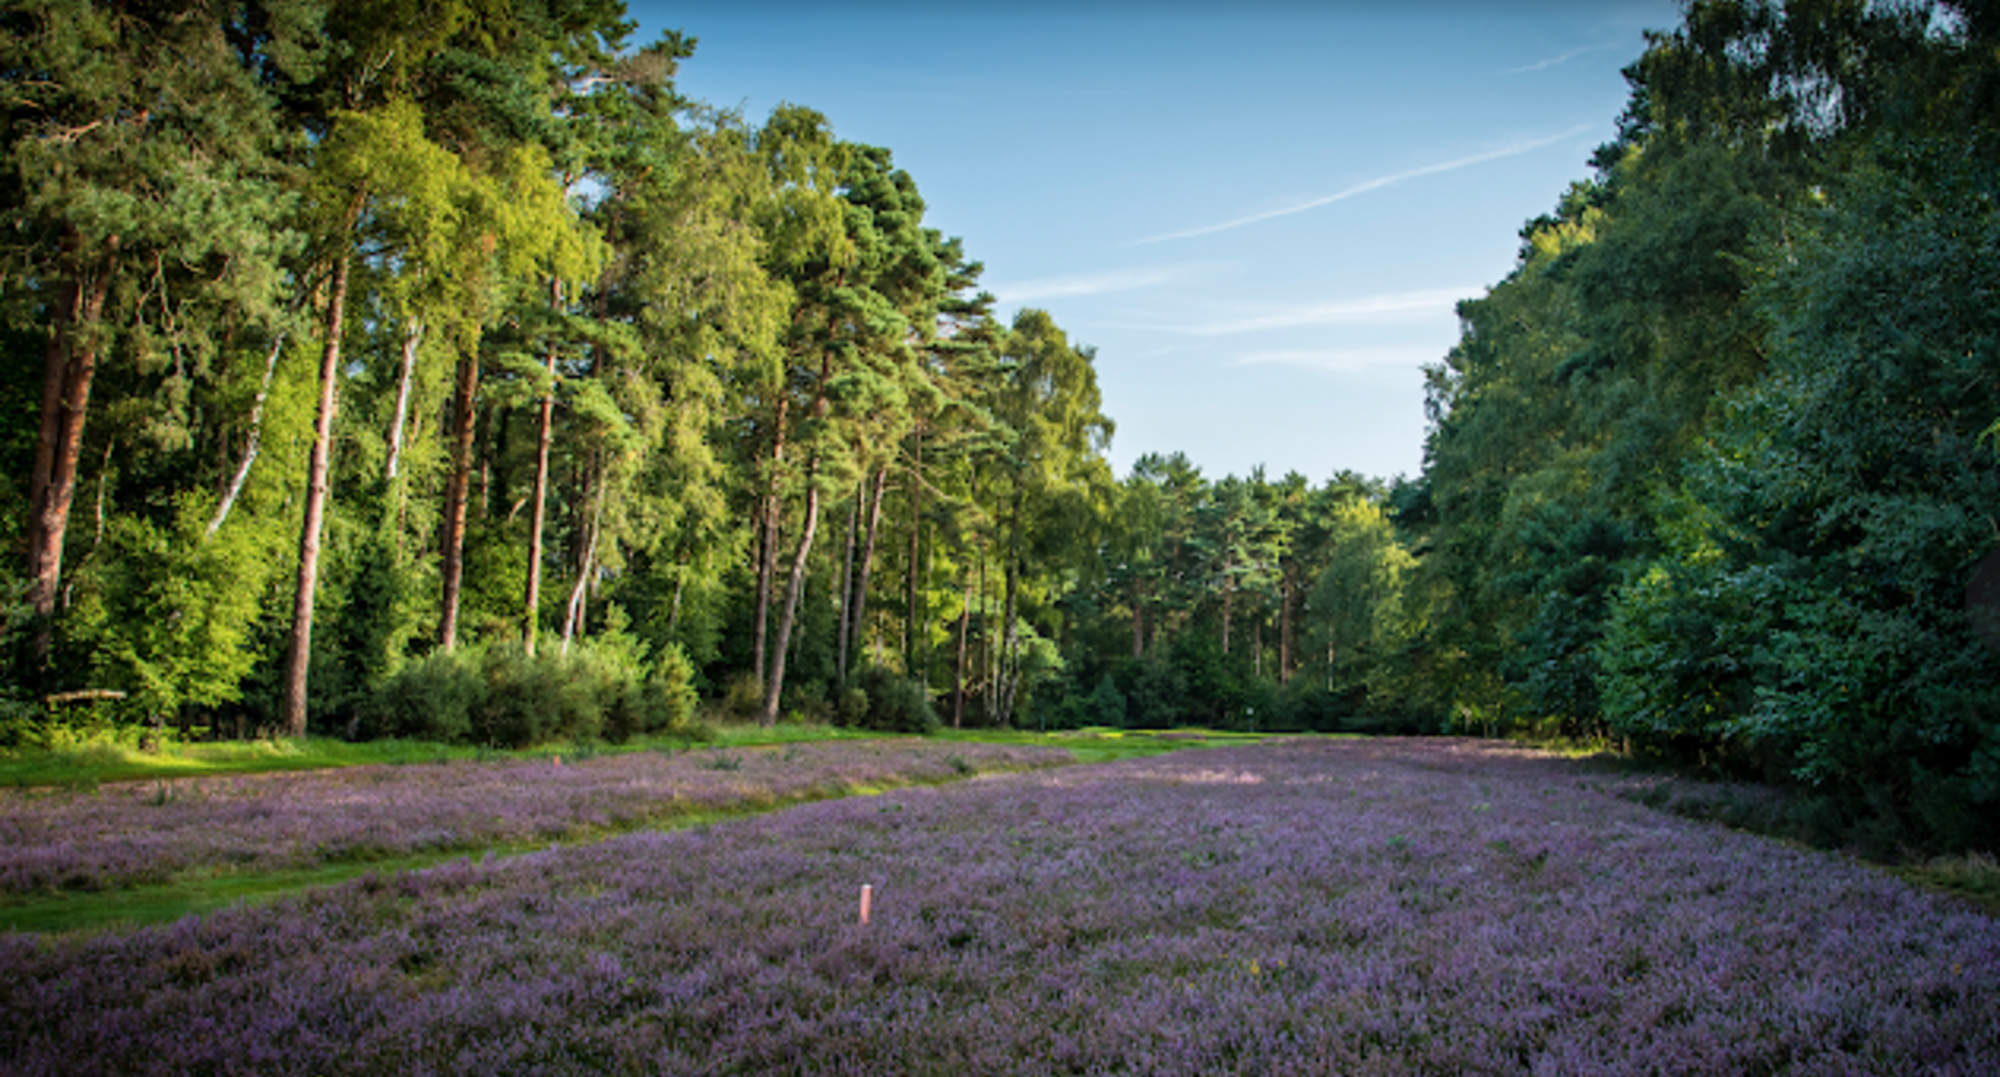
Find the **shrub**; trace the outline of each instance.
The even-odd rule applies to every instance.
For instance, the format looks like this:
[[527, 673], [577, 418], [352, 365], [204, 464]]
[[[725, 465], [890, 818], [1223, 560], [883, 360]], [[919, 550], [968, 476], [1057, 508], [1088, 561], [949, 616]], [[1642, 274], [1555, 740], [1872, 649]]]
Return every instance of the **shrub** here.
[[[868, 703], [860, 721], [848, 723], [863, 728], [881, 731], [926, 734], [936, 731], [941, 727], [926, 687], [921, 681], [909, 678], [885, 667], [870, 665], [859, 669], [851, 676], [848, 692], [860, 691]], [[842, 720], [846, 721], [846, 706], [842, 707]]]
[[459, 653], [438, 652], [408, 663], [357, 705], [356, 732], [362, 739], [399, 738], [455, 743], [469, 740], [472, 732], [471, 712], [486, 692], [480, 670]]
[[724, 719], [740, 722], [754, 720], [761, 715], [763, 696], [763, 684], [755, 673], [746, 673], [731, 681], [720, 704]]

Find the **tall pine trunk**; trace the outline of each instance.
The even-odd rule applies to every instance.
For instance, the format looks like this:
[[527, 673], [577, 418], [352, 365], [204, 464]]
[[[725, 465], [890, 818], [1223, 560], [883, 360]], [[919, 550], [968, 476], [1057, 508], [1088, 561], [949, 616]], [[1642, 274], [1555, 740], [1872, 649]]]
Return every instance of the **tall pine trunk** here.
[[[551, 344], [546, 357], [546, 372], [549, 383], [540, 403], [538, 426], [537, 460], [533, 489], [528, 562], [524, 601], [523, 643], [526, 653], [533, 655], [536, 650], [542, 566], [550, 451], [552, 443], [556, 380], [556, 350]], [[551, 306], [560, 309], [561, 289], [559, 281], [551, 281]]]
[[[590, 499], [594, 505], [586, 528], [586, 537], [579, 557], [577, 578], [566, 606], [565, 620], [561, 638], [562, 653], [566, 655], [572, 641], [580, 637], [586, 625], [586, 605], [600, 541], [604, 503], [609, 483], [600, 472], [593, 480], [588, 472], [584, 481], [595, 488], [595, 497], [588, 490], [580, 491], [582, 497]], [[600, 471], [602, 460], [593, 460], [593, 471]]]
[[851, 637], [850, 652], [859, 660], [864, 639], [866, 609], [871, 576], [888, 477], [888, 464], [877, 470], [874, 480], [854, 597], [854, 612], [847, 627]]
[[1221, 651], [1224, 656], [1230, 654], [1233, 605], [1235, 591], [1232, 571], [1234, 567], [1232, 561], [1226, 558], [1223, 567], [1223, 603], [1221, 633]]
[[965, 672], [968, 634], [972, 600], [973, 576], [969, 564], [966, 568], [962, 611], [957, 632], [956, 658], [954, 665], [954, 692], [952, 726], [956, 730], [962, 727], [965, 696]]
[[996, 726], [1010, 721], [1013, 714], [1019, 682], [1019, 671], [1017, 633], [1017, 602], [1019, 571], [1018, 561], [1010, 554], [1005, 568], [1002, 643], [997, 675], [997, 708], [992, 720]]
[[468, 353], [460, 359], [457, 372], [454, 408], [457, 420], [453, 448], [453, 467], [447, 483], [441, 554], [441, 598], [439, 641], [441, 649], [448, 653], [455, 649], [462, 580], [467, 511], [472, 474], [475, 442], [476, 404], [479, 379], [478, 357]]
[[[74, 496], [89, 398], [101, 345], [96, 337], [115, 264], [118, 240], [107, 241], [107, 258], [93, 275], [77, 267], [62, 283], [46, 356], [40, 428], [30, 480], [30, 512], [28, 524], [28, 576], [32, 582], [31, 603], [34, 620], [31, 661], [36, 678], [42, 675], [50, 651], [68, 519]], [[62, 244], [73, 266], [79, 259], [80, 238], [73, 227]]]
[[837, 629], [837, 650], [836, 671], [838, 680], [844, 684], [847, 679], [850, 640], [849, 623], [852, 615], [856, 536], [860, 506], [867, 489], [865, 480], [856, 490], [850, 505], [850, 512], [845, 534], [843, 563], [838, 604], [839, 618]]
[[1291, 618], [1292, 598], [1292, 565], [1286, 563], [1281, 580], [1281, 602], [1279, 636], [1278, 677], [1281, 685], [1288, 684], [1291, 668], [1292, 622]]
[[767, 727], [776, 724], [785, 671], [787, 648], [802, 598], [809, 556], [815, 537], [820, 498], [816, 478], [817, 459], [808, 463], [805, 520], [787, 584], [786, 600], [781, 613], [776, 640], [770, 652], [770, 670], [767, 678], [761, 718], [762, 724]]
[[915, 428], [914, 464], [910, 481], [911, 519], [907, 592], [907, 617], [905, 629], [905, 675], [912, 677], [919, 677], [917, 654], [920, 648], [919, 600], [920, 596], [920, 544], [921, 526], [923, 425], [920, 420]]
[[[279, 719], [286, 736], [304, 736], [307, 723], [307, 684], [318, 562], [330, 477], [330, 457], [346, 297], [351, 255], [344, 249], [335, 267], [325, 331], [325, 343], [319, 375], [320, 389], [314, 439], [309, 461], [307, 497], [304, 508], [293, 619], [284, 669], [284, 689]], [[359, 211], [362, 200], [358, 197], [349, 216], [349, 230]]]
[[785, 443], [785, 428], [788, 400], [781, 385], [774, 412], [773, 442], [764, 495], [761, 501], [759, 526], [760, 548], [753, 628], [753, 671], [762, 678], [767, 672], [767, 636], [768, 616], [773, 587], [782, 510], [781, 495], [781, 476]]

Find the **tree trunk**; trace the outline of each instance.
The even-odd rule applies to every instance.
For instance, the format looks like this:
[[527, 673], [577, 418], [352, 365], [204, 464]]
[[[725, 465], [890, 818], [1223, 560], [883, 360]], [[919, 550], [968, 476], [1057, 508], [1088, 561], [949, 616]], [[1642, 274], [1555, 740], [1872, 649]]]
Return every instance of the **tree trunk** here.
[[[536, 649], [548, 478], [549, 458], [552, 442], [556, 379], [556, 350], [551, 345], [546, 356], [546, 371], [549, 383], [540, 403], [536, 468], [533, 488], [529, 554], [524, 600], [523, 643], [526, 653], [533, 655]], [[551, 306], [559, 309], [561, 302], [561, 281], [551, 280]]]
[[1229, 559], [1225, 559], [1223, 570], [1223, 610], [1221, 640], [1221, 649], [1224, 656], [1230, 654], [1231, 630], [1233, 608], [1234, 588], [1231, 573], [1234, 566]]
[[1135, 583], [1132, 620], [1132, 658], [1137, 659], [1143, 657], [1144, 645], [1144, 619], [1145, 605], [1143, 585]]
[[777, 637], [770, 656], [770, 671], [767, 679], [761, 721], [766, 728], [774, 725], [777, 719], [786, 661], [786, 650], [802, 598], [808, 559], [815, 535], [819, 508], [819, 495], [815, 475], [817, 460], [808, 464], [805, 520], [787, 586], [786, 600], [780, 618]]
[[767, 485], [760, 512], [760, 550], [753, 629], [753, 669], [760, 678], [767, 673], [767, 631], [769, 607], [772, 594], [781, 519], [781, 474], [784, 452], [786, 415], [789, 402], [781, 385], [774, 413], [772, 453], [767, 478]]
[[591, 517], [586, 526], [586, 537], [579, 560], [577, 578], [566, 606], [566, 613], [561, 645], [562, 653], [567, 654], [571, 642], [582, 634], [584, 629], [588, 592], [593, 577], [595, 560], [600, 540], [602, 515], [608, 483], [600, 475], [594, 483], [596, 487]]
[[852, 638], [851, 651], [858, 658], [862, 650], [868, 594], [888, 474], [888, 464], [877, 470], [874, 483], [854, 600], [854, 613], [848, 628]]
[[1281, 600], [1279, 642], [1278, 677], [1281, 685], [1288, 684], [1291, 666], [1292, 623], [1291, 618], [1292, 596], [1292, 565], [1286, 564], [1281, 580]]
[[412, 386], [415, 362], [421, 338], [422, 327], [419, 319], [411, 318], [407, 324], [402, 346], [397, 395], [389, 435], [384, 474], [386, 479], [393, 480], [397, 477]]
[[458, 422], [454, 439], [452, 472], [447, 483], [441, 555], [442, 592], [439, 631], [440, 646], [447, 654], [455, 650], [463, 566], [464, 541], [475, 444], [476, 400], [479, 378], [477, 355], [469, 354], [461, 358], [458, 366], [455, 395], [455, 409]]
[[992, 625], [987, 603], [987, 561], [983, 547], [979, 550], [977, 591], [981, 606], [981, 634], [979, 638], [978, 669], [982, 682], [981, 689], [983, 718], [989, 718], [993, 709], [993, 694], [994, 682], [993, 667], [994, 653]]
[[849, 625], [853, 603], [854, 559], [859, 509], [867, 488], [865, 480], [857, 489], [850, 505], [850, 512], [845, 536], [843, 562], [838, 603], [839, 617], [837, 628], [837, 677], [842, 684], [846, 683], [850, 642]]
[[1002, 642], [996, 679], [997, 707], [992, 719], [995, 726], [1011, 722], [1019, 683], [1017, 628], [1017, 600], [1019, 568], [1017, 563], [1011, 555], [1005, 569]]
[[958, 626], [956, 656], [954, 668], [954, 697], [952, 719], [952, 727], [959, 730], [962, 726], [965, 692], [965, 671], [968, 633], [972, 599], [973, 576], [969, 565], [965, 572], [964, 593], [961, 618]]
[[[88, 403], [101, 344], [96, 337], [115, 264], [118, 242], [114, 239], [107, 242], [107, 257], [94, 276], [79, 269], [62, 282], [46, 357], [40, 429], [30, 480], [30, 511], [28, 525], [28, 576], [32, 580], [31, 603], [34, 619], [32, 662], [36, 677], [41, 675], [49, 656], [67, 522], [74, 495]], [[62, 243], [72, 265], [78, 260], [79, 236], [72, 227]]]
[[246, 483], [252, 466], [260, 451], [262, 417], [275, 372], [275, 368], [285, 340], [285, 333], [279, 333], [268, 354], [259, 389], [252, 406], [243, 455], [204, 534], [204, 539], [212, 538], [225, 522]]
[[[307, 496], [304, 509], [293, 620], [284, 672], [285, 689], [279, 717], [280, 725], [288, 737], [304, 736], [307, 723], [307, 683], [318, 559], [330, 476], [330, 457], [350, 257], [344, 250], [335, 267], [325, 331], [325, 340], [320, 371], [320, 390], [314, 440], [309, 461]], [[350, 224], [357, 215], [362, 201], [358, 197], [349, 217]]]
[[905, 674], [911, 677], [918, 676], [917, 652], [920, 648], [919, 600], [920, 592], [920, 554], [923, 428], [920, 420], [914, 430], [914, 463], [910, 481], [911, 519], [907, 595], [907, 619], [905, 625]]

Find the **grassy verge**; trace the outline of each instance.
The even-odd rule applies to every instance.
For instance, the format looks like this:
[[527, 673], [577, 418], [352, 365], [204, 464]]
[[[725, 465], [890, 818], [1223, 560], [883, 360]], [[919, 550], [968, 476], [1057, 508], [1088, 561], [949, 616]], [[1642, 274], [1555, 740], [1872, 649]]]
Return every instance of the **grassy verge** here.
[[[756, 747], [825, 741], [883, 739], [886, 734], [823, 725], [783, 723], [770, 727], [755, 725], [704, 725], [685, 733], [654, 735], [619, 744], [551, 744], [518, 751], [389, 739], [356, 743], [329, 737], [165, 744], [150, 750], [112, 742], [96, 742], [62, 750], [20, 749], [0, 752], [0, 787], [52, 787], [89, 788], [102, 783], [321, 769], [363, 765], [402, 765], [464, 760], [575, 758], [703, 744], [722, 747]], [[1067, 747], [1080, 762], [1095, 762], [1214, 744], [1251, 742], [1265, 735], [1194, 729], [1163, 731], [1092, 729], [1041, 734], [1027, 730], [945, 730], [932, 740]]]
[[[1020, 730], [969, 729], [943, 731], [930, 738], [943, 741], [1057, 747], [1068, 749], [1079, 763], [1096, 763], [1136, 757], [1146, 757], [1189, 748], [1254, 743], [1279, 735], [1221, 731], [1194, 728], [1166, 730], [1125, 730], [1106, 728], [1087, 728], [1078, 730], [1042, 733]], [[1308, 735], [1321, 739], [1332, 739], [1344, 735]]]
[[401, 740], [350, 742], [337, 738], [315, 736], [219, 742], [165, 743], [150, 750], [104, 740], [59, 750], [28, 748], [0, 752], [0, 787], [90, 787], [107, 782], [156, 780], [236, 774], [323, 769], [363, 765], [408, 765], [462, 760], [547, 759], [558, 755], [574, 758], [704, 744], [745, 747], [880, 737], [876, 734], [823, 726], [782, 724], [767, 729], [759, 726], [700, 726], [686, 732], [654, 735], [615, 745], [602, 743], [550, 744], [518, 751]]

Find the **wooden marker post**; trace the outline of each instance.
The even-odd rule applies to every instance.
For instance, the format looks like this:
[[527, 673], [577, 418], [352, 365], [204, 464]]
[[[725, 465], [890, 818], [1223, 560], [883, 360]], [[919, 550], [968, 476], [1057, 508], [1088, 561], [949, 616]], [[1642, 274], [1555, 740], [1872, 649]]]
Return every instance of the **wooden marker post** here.
[[864, 883], [861, 887], [859, 909], [859, 922], [863, 925], [869, 924], [871, 919], [872, 893], [872, 885]]

